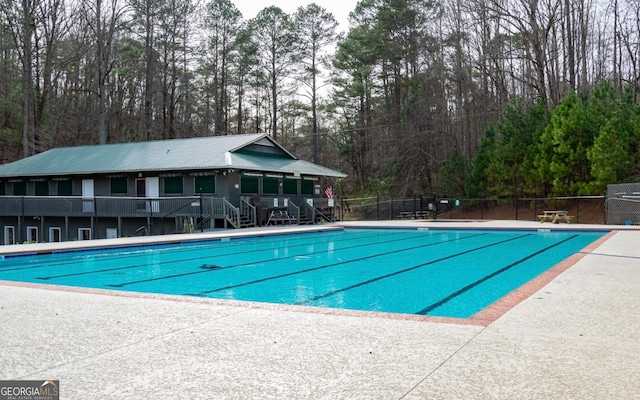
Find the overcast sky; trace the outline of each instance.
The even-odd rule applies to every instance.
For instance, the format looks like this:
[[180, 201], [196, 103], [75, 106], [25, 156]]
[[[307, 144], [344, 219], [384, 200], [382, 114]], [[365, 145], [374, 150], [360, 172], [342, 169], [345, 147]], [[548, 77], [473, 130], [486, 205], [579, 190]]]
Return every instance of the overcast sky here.
[[348, 16], [350, 12], [354, 10], [358, 0], [318, 0], [314, 1], [308, 0], [268, 0], [264, 1], [256, 0], [231, 0], [243, 15], [243, 19], [247, 20], [255, 17], [259, 11], [272, 5], [279, 7], [287, 14], [292, 14], [301, 6], [305, 6], [314, 2], [328, 11], [333, 14], [340, 26], [338, 30], [346, 32], [348, 28]]

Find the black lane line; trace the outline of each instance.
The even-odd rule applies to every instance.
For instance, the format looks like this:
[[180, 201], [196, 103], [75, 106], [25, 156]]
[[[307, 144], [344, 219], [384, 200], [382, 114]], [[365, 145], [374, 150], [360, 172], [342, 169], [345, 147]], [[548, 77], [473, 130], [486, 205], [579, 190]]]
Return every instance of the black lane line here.
[[[41, 264], [33, 266], [25, 266], [10, 268], [0, 268], [0, 273], [7, 272], [50, 267], [72, 265], [69, 261], [60, 261], [51, 263]], [[213, 244], [217, 244], [221, 243], [221, 240], [212, 240], [207, 244], [199, 244], [193, 243], [191, 244], [183, 242], [178, 244], [183, 244], [187, 246], [189, 251], [195, 248], [201, 249], [209, 247]], [[132, 254], [119, 254], [111, 256], [102, 256], [96, 261], [112, 261], [130, 257]], [[165, 249], [164, 255], [185, 251], [185, 248], [175, 249], [170, 248], [170, 243]], [[47, 279], [56, 278], [59, 276], [54, 276], [50, 277], [36, 278], [37, 279]], [[225, 254], [227, 255], [241, 254], [244, 252], [238, 252], [236, 253]], [[275, 237], [269, 237], [274, 239], [268, 243], [276, 242]], [[164, 247], [164, 245], [159, 246], [154, 246], [150, 249], [152, 250], [156, 247]], [[336, 240], [336, 242], [348, 240], [347, 238], [342, 240]], [[84, 255], [88, 252], [80, 251], [77, 253], [85, 253]], [[142, 246], [132, 246], [139, 249]], [[66, 253], [74, 253], [72, 250]], [[79, 256], [74, 258], [82, 258], [83, 256]], [[236, 243], [240, 240], [237, 240], [232, 242]], [[59, 255], [64, 253], [55, 253]], [[185, 259], [184, 261], [189, 261], [189, 259]], [[121, 268], [116, 268], [113, 270], [117, 270]], [[59, 275], [62, 277], [68, 275]], [[127, 250], [124, 246], [122, 249]], [[133, 248], [129, 250], [135, 251]], [[140, 266], [132, 266], [136, 268]], [[294, 245], [296, 246], [301, 246], [302, 245]], [[107, 269], [102, 272], [108, 271]], [[304, 244], [308, 246], [308, 243]], [[37, 260], [32, 262], [38, 262]]]
[[149, 264], [143, 264], [139, 265], [134, 265], [122, 267], [111, 268], [99, 270], [86, 271], [59, 275], [53, 276], [41, 277], [37, 277], [34, 279], [42, 280], [46, 280], [62, 278], [74, 276], [78, 276], [92, 274], [97, 273], [110, 272], [130, 269], [139, 268], [143, 266], [147, 266]]
[[392, 251], [369, 255], [362, 257], [311, 268], [274, 276], [259, 279], [238, 284], [231, 285], [194, 294], [195, 293], [187, 293], [184, 295], [203, 296], [207, 294], [221, 291], [250, 285], [291, 276], [320, 270], [341, 265], [379, 257], [427, 247], [448, 243], [454, 241], [459, 241], [479, 236], [487, 235], [487, 233], [480, 233], [482, 234], [472, 235], [466, 237], [437, 242], [430, 243]]
[[[76, 263], [65, 260], [66, 261], [50, 262], [33, 266], [27, 266], [21, 267], [0, 269], [0, 272], [24, 270], [42, 268], [43, 268], [73, 265]], [[112, 256], [100, 256], [101, 253], [97, 249], [96, 254], [100, 257], [94, 261], [112, 261], [131, 257], [131, 254], [123, 254], [119, 253]], [[86, 251], [67, 251], [53, 254], [58, 255], [69, 253], [80, 253], [80, 256], [72, 256], [72, 260], [87, 258], [84, 256], [91, 255]], [[174, 250], [168, 250], [169, 253], [173, 253], [185, 250], [183, 249], [176, 249]], [[136, 252], [132, 248], [133, 252], [141, 254], [146, 250]], [[201, 245], [199, 246], [192, 246], [195, 247], [208, 247], [205, 245]], [[114, 248], [115, 250], [126, 249], [126, 248]], [[35, 263], [40, 262], [37, 260], [31, 261]], [[39, 279], [50, 279], [47, 277], [43, 278], [36, 278]], [[161, 247], [159, 246], [154, 246], [151, 248], [153, 251], [153, 247]], [[137, 245], [133, 247], [142, 247]], [[112, 250], [107, 248], [103, 250]], [[56, 275], [51, 278], [57, 277]], [[34, 256], [38, 258], [38, 255]]]
[[[212, 269], [207, 269], [177, 274], [154, 278], [150, 278], [136, 281], [126, 282], [118, 284], [107, 284], [106, 286], [114, 287], [118, 288], [134, 284], [143, 283], [186, 276], [220, 271], [228, 269], [268, 262], [280, 261], [302, 256], [299, 254], [297, 255], [286, 256], [275, 258], [271, 257], [267, 259], [257, 260], [253, 260], [250, 262]], [[408, 240], [405, 236], [403, 238], [372, 243], [354, 245], [335, 250], [333, 251], [342, 251], [369, 246], [376, 246], [389, 243]], [[304, 256], [310, 255], [326, 253], [327, 249], [315, 252], [303, 254]], [[296, 247], [308, 246], [308, 243], [295, 246]], [[422, 238], [422, 236], [417, 236], [414, 238], [410, 238], [409, 240]]]
[[[134, 265], [122, 267], [117, 267], [104, 269], [71, 273], [45, 277], [37, 277], [34, 279], [45, 280], [54, 279], [98, 273], [110, 272], [150, 266], [147, 264], [137, 264], [139, 265]], [[197, 260], [205, 259], [211, 256], [188, 258], [168, 261], [164, 261], [155, 263], [154, 266], [166, 264], [171, 264]], [[290, 248], [303, 247], [309, 246], [311, 244], [322, 244], [322, 242], [316, 242], [312, 243], [303, 243], [296, 245], [290, 246]], [[240, 251], [236, 252], [219, 255], [224, 257], [247, 253], [246, 251]], [[263, 249], [257, 250], [254, 252], [266, 251], [270, 251], [274, 248], [267, 248]], [[339, 242], [352, 240], [353, 239], [346, 239], [339, 240], [335, 240], [335, 242]], [[57, 265], [73, 265], [69, 263], [60, 263]], [[172, 251], [172, 252], [185, 251], [185, 249]], [[108, 260], [113, 261], [115, 257]], [[371, 235], [375, 237], [380, 235]], [[102, 261], [106, 259], [101, 259], [98, 261]], [[45, 266], [53, 266], [49, 264]], [[220, 269], [229, 267], [221, 267]], [[30, 267], [33, 268], [40, 268], [38, 267]]]
[[388, 278], [395, 276], [433, 264], [460, 256], [480, 250], [526, 237], [531, 236], [531, 234], [527, 234], [482, 246], [444, 257], [411, 267], [364, 281], [344, 288], [339, 289], [301, 301], [294, 303], [297, 305], [302, 305], [340, 293]]
[[415, 313], [419, 315], [424, 315], [442, 306], [453, 299], [494, 277], [532, 258], [545, 252], [578, 236], [579, 235], [574, 235], [561, 241], [533, 253], [486, 276], [462, 288], [433, 304]]

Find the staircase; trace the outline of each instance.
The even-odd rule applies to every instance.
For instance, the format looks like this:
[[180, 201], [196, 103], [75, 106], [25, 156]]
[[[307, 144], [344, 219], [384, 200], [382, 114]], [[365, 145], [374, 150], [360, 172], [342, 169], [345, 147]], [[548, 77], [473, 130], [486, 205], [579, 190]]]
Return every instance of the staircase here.
[[310, 217], [303, 213], [300, 213], [299, 220], [298, 218], [297, 224], [300, 225], [311, 225], [314, 223]]
[[238, 226], [237, 220], [230, 215], [225, 215], [226, 220], [233, 228], [238, 229], [253, 227], [257, 226], [256, 225], [249, 214], [241, 214], [240, 217], [240, 223]]
[[242, 228], [255, 227], [256, 225], [255, 220], [254, 222], [250, 214], [244, 214], [240, 216], [240, 228]]

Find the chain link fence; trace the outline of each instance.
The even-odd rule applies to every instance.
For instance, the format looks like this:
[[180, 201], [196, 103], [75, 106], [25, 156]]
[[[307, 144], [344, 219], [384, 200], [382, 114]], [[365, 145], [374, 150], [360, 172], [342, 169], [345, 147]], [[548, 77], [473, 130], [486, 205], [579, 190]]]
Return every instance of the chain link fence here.
[[407, 198], [393, 198], [369, 197], [344, 199], [340, 202], [343, 220], [384, 220], [438, 218], [449, 219], [470, 219], [523, 220], [538, 221], [541, 213], [546, 210], [566, 210], [574, 222], [580, 223], [607, 224], [604, 209], [605, 196], [583, 196], [544, 198], [487, 199], [429, 198], [419, 196]]
[[606, 219], [606, 224], [617, 225], [640, 225], [640, 183], [629, 183], [623, 184], [608, 185], [607, 192], [607, 199], [605, 203]]

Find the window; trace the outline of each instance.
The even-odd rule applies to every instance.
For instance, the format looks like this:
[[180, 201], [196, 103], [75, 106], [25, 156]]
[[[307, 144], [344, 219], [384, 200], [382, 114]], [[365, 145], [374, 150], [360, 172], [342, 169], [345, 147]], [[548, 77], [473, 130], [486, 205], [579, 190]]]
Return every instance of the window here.
[[61, 228], [59, 227], [50, 227], [49, 230], [49, 242], [61, 242]]
[[314, 193], [314, 181], [310, 180], [302, 180], [301, 183], [301, 194], [306, 195], [313, 195]]
[[58, 196], [72, 196], [73, 194], [73, 182], [70, 180], [66, 180], [64, 181], [59, 181], [57, 182], [58, 190]]
[[89, 228], [79, 228], [78, 231], [78, 239], [81, 240], [91, 240], [91, 229]]
[[278, 178], [268, 177], [264, 177], [263, 180], [263, 193], [266, 194], [278, 194], [279, 183], [279, 179]]
[[35, 195], [38, 196], [48, 196], [49, 194], [49, 183], [45, 181], [36, 181], [35, 184]]
[[28, 226], [27, 229], [27, 242], [30, 243], [37, 243], [38, 241], [38, 227], [34, 226]]
[[195, 176], [195, 193], [199, 194], [202, 193], [216, 193], [216, 176]]
[[0, 182], [0, 195], [5, 195], [5, 184], [4, 182]]
[[7, 245], [15, 244], [15, 227], [13, 226], [5, 226], [4, 229], [4, 244]]
[[298, 180], [294, 179], [284, 179], [283, 182], [283, 194], [296, 195], [298, 194]]
[[118, 177], [116, 178], [111, 178], [110, 182], [111, 184], [111, 194], [127, 194], [128, 192], [128, 181], [126, 177]]
[[241, 179], [241, 193], [244, 194], [257, 194], [258, 192], [258, 177], [250, 176], [242, 176]]
[[28, 193], [27, 192], [26, 182], [14, 182], [13, 185], [13, 194], [17, 196], [24, 196]]
[[168, 195], [180, 195], [184, 193], [183, 186], [183, 179], [181, 175], [177, 177], [164, 177], [164, 193]]

